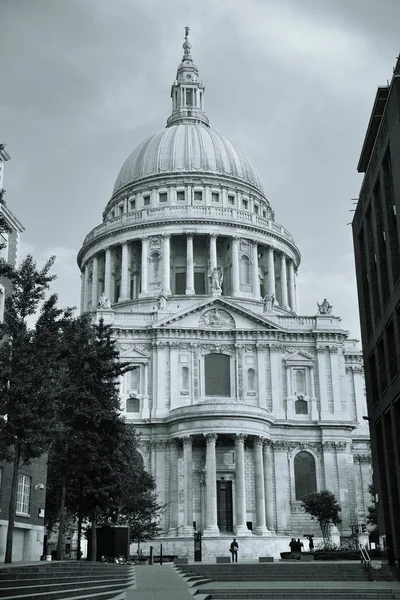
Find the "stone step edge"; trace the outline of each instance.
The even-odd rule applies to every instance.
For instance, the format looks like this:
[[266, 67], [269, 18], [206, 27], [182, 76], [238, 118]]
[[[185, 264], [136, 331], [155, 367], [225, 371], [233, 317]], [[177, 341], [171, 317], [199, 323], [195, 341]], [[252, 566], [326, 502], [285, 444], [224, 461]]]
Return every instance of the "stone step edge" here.
[[[73, 575], [75, 576], [61, 577], [63, 578], [58, 577], [44, 578], [42, 576], [35, 578], [12, 578], [2, 579], [0, 576], [0, 588], [8, 586], [3, 584], [16, 583], [14, 584], [26, 585], [49, 584], [56, 583], [73, 582], [74, 580], [77, 582], [81, 581], [83, 583], [87, 582], [96, 581], [100, 579], [98, 577], [94, 577], [90, 575], [86, 576], [80, 575]], [[128, 580], [132, 578], [127, 575], [125, 577], [116, 575], [113, 578], [108, 577], [106, 581], [115, 581]]]
[[[71, 592], [75, 592], [82, 591], [83, 595], [77, 596], [75, 595], [71, 596], [58, 597], [53, 600], [77, 600], [81, 598], [88, 599], [91, 597], [95, 598], [100, 595], [113, 594], [108, 598], [113, 599], [115, 595], [124, 593], [128, 587], [122, 586], [114, 590], [105, 590], [103, 586], [96, 593], [95, 588], [91, 588], [88, 590], [83, 589], [81, 590], [71, 590]], [[0, 600], [28, 600], [39, 599], [47, 595], [52, 594], [64, 594], [68, 593], [68, 590], [60, 590], [58, 591], [51, 591], [41, 592], [35, 593], [32, 597], [32, 594], [15, 595], [7, 596], [0, 596]]]
[[[0, 588], [0, 592], [6, 592], [9, 590], [14, 590], [19, 588], [23, 589], [36, 588], [38, 587], [43, 588], [43, 591], [50, 591], [45, 589], [46, 587], [61, 586], [67, 586], [74, 582], [52, 583], [46, 583], [48, 582], [31, 585], [25, 585]], [[75, 582], [77, 584], [82, 583], [83, 587], [85, 583], [97, 585], [97, 587], [105, 585], [130, 585], [130, 580], [120, 579], [116, 581], [102, 580], [95, 579], [87, 582]], [[50, 590], [53, 591], [59, 591], [57, 590]], [[93, 588], [93, 585], [89, 586]]]

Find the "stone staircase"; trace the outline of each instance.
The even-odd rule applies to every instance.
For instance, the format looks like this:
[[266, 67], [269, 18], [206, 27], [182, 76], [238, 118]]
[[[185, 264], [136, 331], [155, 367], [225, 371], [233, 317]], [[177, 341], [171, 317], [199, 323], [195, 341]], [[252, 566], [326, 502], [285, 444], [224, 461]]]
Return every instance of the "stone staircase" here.
[[[214, 564], [203, 563], [184, 565], [175, 568], [181, 575], [200, 576], [209, 580], [218, 581], [370, 581], [368, 571], [358, 562], [320, 562], [304, 562], [248, 563]], [[390, 568], [385, 563], [380, 570], [371, 570], [373, 580], [380, 581], [394, 581], [395, 579]]]
[[192, 588], [194, 600], [267, 600], [400, 600], [400, 585], [396, 583], [391, 569], [385, 564], [380, 570], [372, 570], [372, 582], [369, 577], [368, 572], [361, 563], [290, 563], [279, 562], [275, 563], [202, 564], [181, 565], [174, 567]]
[[110, 600], [116, 597], [135, 583], [135, 571], [133, 566], [129, 565], [108, 564], [83, 561], [42, 563], [35, 565], [22, 565], [5, 566], [0, 568], [0, 600], [15, 600], [23, 598], [25, 600]]

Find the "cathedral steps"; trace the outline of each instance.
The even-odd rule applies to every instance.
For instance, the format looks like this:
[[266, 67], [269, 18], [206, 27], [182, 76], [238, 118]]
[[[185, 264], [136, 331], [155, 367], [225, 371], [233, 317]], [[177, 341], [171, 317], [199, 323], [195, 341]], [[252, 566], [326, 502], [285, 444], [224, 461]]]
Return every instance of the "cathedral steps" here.
[[0, 568], [0, 600], [30, 599], [51, 600], [69, 600], [73, 599], [108, 600], [112, 599], [135, 583], [135, 572], [133, 566], [96, 563], [91, 563], [84, 561], [71, 563], [61, 562], [41, 565], [19, 566], [6, 567]]
[[341, 589], [328, 589], [324, 588], [312, 589], [287, 588], [273, 589], [254, 589], [249, 588], [245, 589], [209, 589], [201, 591], [202, 597], [206, 600], [309, 600], [400, 600], [400, 589], [367, 589], [363, 588]]

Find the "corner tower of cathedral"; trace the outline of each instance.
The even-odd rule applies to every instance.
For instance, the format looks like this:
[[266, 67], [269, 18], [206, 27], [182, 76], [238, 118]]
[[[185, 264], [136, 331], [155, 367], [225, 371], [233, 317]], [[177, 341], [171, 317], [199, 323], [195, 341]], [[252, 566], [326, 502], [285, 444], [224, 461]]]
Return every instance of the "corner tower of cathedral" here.
[[300, 253], [291, 234], [277, 222], [255, 167], [238, 146], [211, 128], [205, 110], [205, 90], [192, 57], [188, 26], [183, 45], [183, 56], [171, 88], [172, 110], [166, 128], [140, 143], [127, 158], [118, 175], [101, 223], [87, 235], [77, 258], [82, 277], [81, 308], [112, 325], [122, 358], [133, 363], [133, 369], [121, 381], [121, 407], [128, 421], [142, 432], [142, 454], [146, 467], [155, 475], [160, 502], [168, 506], [161, 522], [165, 553], [193, 556], [193, 528], [203, 531], [203, 560], [227, 553], [225, 536], [239, 536], [242, 556], [255, 557], [260, 548], [274, 556], [287, 549], [287, 535], [299, 537], [306, 531], [320, 535], [313, 522], [301, 510], [301, 497], [312, 491], [331, 489], [342, 506], [342, 536], [351, 535], [350, 522], [364, 521], [371, 473], [367, 424], [361, 418], [366, 414], [361, 352], [325, 300], [315, 316], [299, 316], [297, 281]]

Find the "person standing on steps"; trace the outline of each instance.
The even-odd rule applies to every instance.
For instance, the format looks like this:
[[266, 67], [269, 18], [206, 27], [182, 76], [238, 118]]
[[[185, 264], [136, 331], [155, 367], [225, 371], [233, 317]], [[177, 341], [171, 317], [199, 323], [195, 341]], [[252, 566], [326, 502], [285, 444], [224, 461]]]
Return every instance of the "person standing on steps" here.
[[238, 544], [235, 538], [234, 538], [230, 545], [230, 550], [232, 557], [232, 562], [238, 562]]

